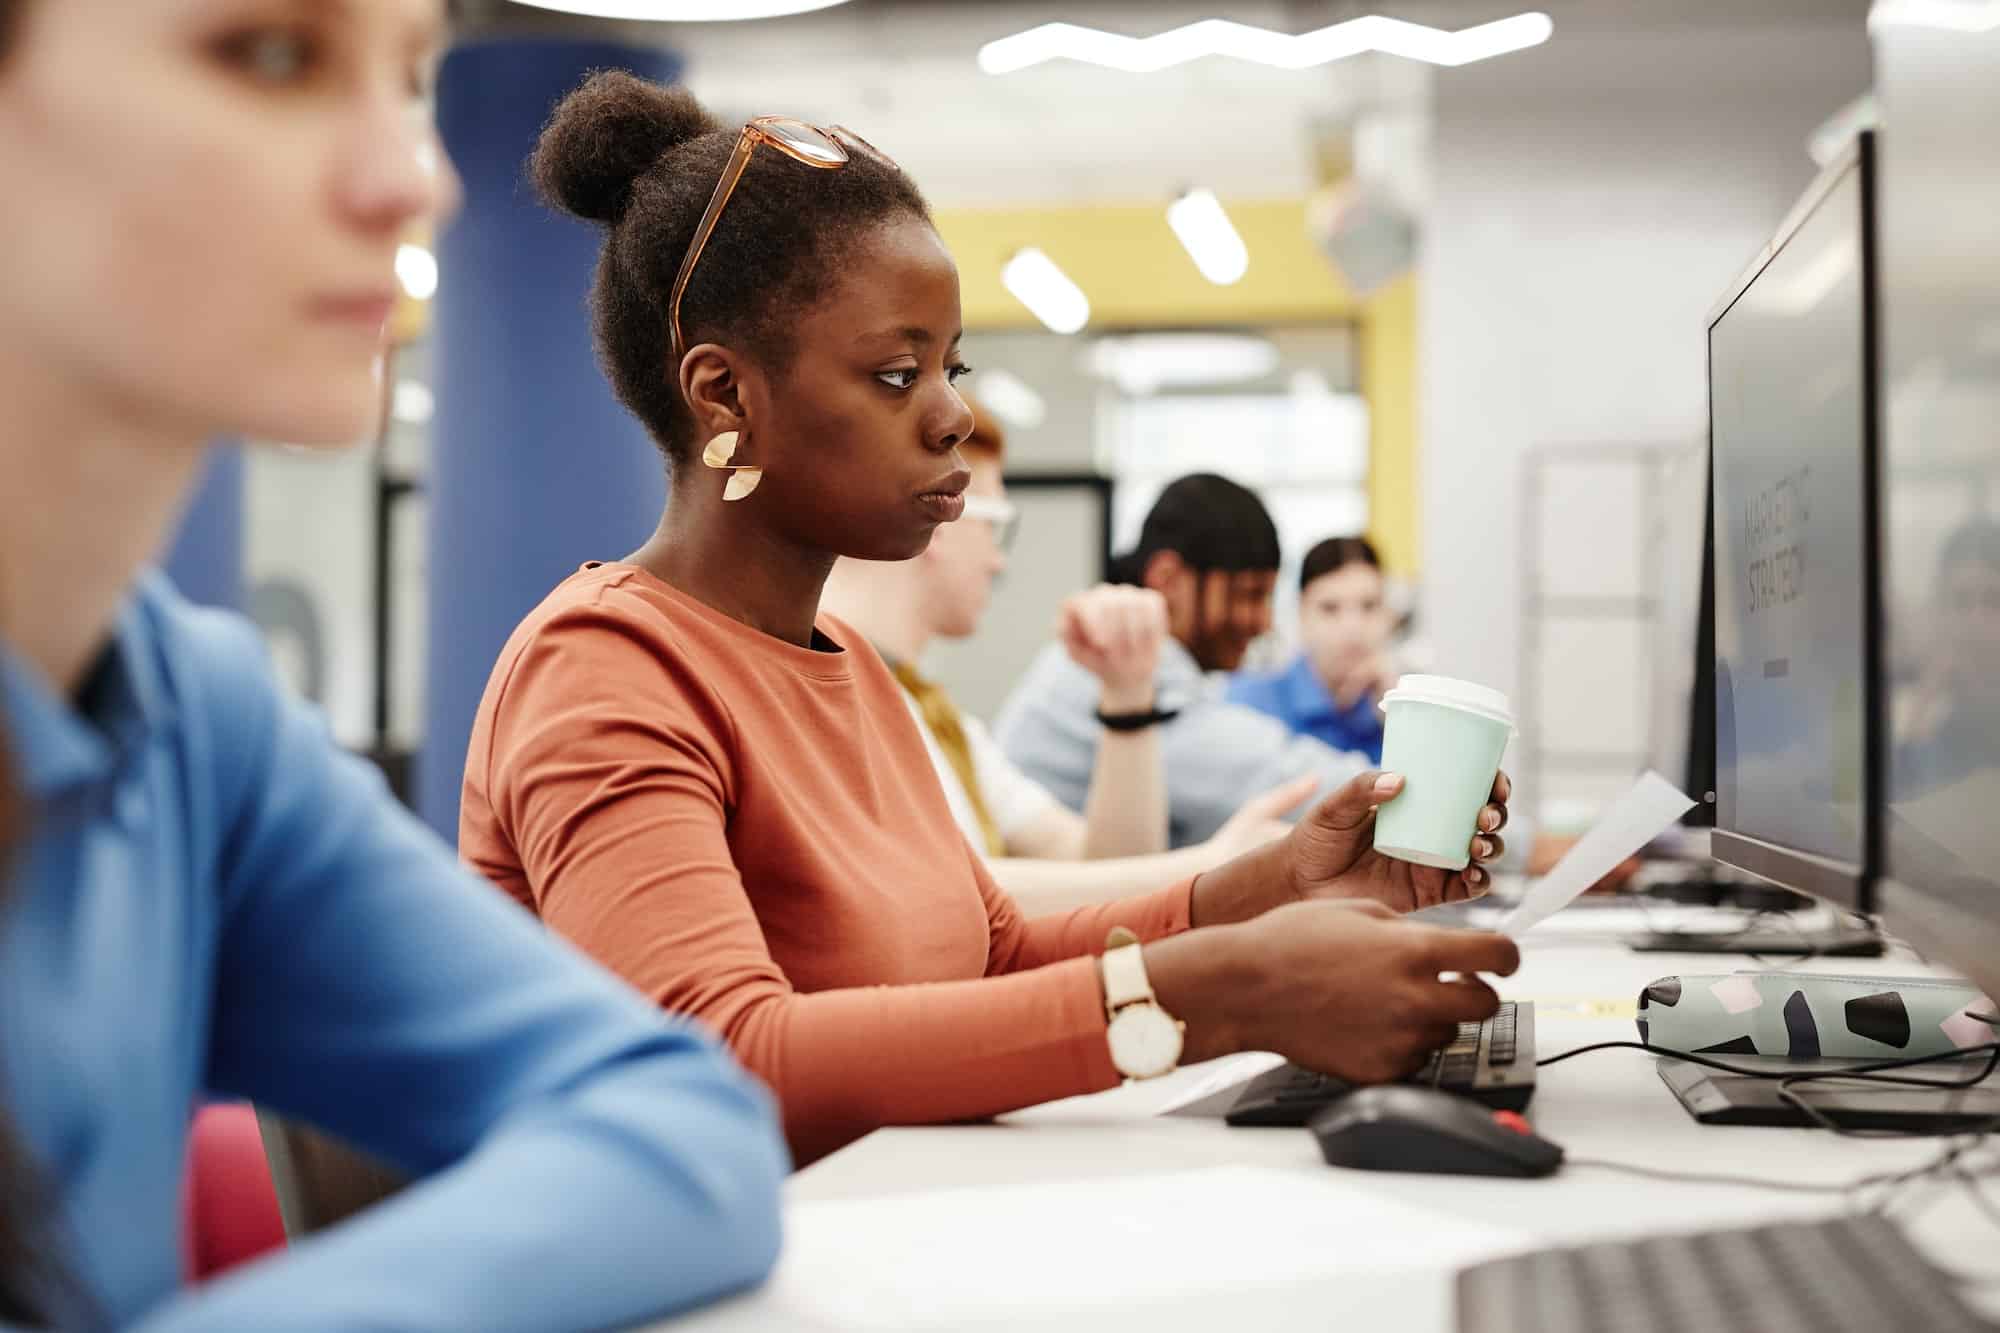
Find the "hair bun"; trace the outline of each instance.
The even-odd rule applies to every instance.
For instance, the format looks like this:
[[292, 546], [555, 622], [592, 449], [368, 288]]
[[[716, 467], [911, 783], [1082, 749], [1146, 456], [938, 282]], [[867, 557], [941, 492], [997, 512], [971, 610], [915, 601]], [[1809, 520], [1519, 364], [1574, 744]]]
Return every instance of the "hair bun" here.
[[670, 150], [720, 126], [685, 88], [662, 86], [619, 70], [594, 72], [555, 107], [532, 155], [530, 167], [540, 193], [553, 205], [582, 219], [613, 224], [626, 212], [636, 181]]

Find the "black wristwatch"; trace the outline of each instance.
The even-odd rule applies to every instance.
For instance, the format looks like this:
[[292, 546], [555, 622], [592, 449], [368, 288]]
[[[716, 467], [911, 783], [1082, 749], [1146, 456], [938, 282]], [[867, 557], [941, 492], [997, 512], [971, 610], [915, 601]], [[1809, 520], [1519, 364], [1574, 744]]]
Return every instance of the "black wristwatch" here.
[[1097, 711], [1095, 715], [1098, 722], [1108, 730], [1116, 732], [1133, 732], [1170, 721], [1179, 715], [1179, 709], [1163, 710], [1156, 708], [1149, 711], [1137, 713], [1113, 714]]

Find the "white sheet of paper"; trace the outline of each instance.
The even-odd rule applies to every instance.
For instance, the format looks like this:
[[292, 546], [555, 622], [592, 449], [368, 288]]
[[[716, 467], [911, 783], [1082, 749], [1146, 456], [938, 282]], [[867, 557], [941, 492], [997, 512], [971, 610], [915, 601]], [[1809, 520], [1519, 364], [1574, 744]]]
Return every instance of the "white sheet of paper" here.
[[[1384, 1308], [1405, 1315], [1429, 1303], [1411, 1327], [1448, 1321], [1450, 1286], [1443, 1273], [1523, 1247], [1521, 1235], [1398, 1200], [1393, 1181], [1351, 1181], [1338, 1172], [1224, 1166], [1171, 1172], [927, 1192], [788, 1205], [785, 1249], [771, 1283], [749, 1301], [674, 1324], [688, 1333], [733, 1333], [737, 1328], [888, 1331], [1002, 1329], [1162, 1332], [1166, 1330], [1300, 1326], [1302, 1310], [1314, 1328], [1385, 1328]], [[1440, 1276], [1412, 1282], [1414, 1272]]]
[[1184, 1067], [1158, 1078], [1128, 1082], [1108, 1090], [1044, 1103], [997, 1117], [1005, 1124], [1035, 1124], [1138, 1120], [1165, 1114], [1228, 1087], [1236, 1086], [1283, 1062], [1283, 1056], [1261, 1052], [1246, 1052]]
[[1205, 1076], [1182, 1089], [1177, 1089], [1161, 1108], [1160, 1114], [1165, 1114], [1231, 1087], [1246, 1083], [1251, 1079], [1285, 1062], [1283, 1056], [1268, 1052], [1247, 1052], [1213, 1061], [1202, 1067]]
[[1619, 798], [1549, 873], [1534, 884], [1513, 912], [1498, 925], [1499, 931], [1516, 937], [1563, 908], [1680, 818], [1696, 803], [1659, 774], [1649, 771], [1623, 796]]

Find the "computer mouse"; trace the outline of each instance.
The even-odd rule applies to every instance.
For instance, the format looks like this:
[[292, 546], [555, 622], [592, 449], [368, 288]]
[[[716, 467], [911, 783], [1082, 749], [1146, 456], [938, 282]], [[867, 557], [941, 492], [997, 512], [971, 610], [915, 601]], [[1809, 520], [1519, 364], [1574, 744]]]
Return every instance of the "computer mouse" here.
[[1429, 1088], [1391, 1085], [1358, 1089], [1319, 1111], [1308, 1125], [1329, 1165], [1363, 1169], [1527, 1177], [1551, 1174], [1564, 1158], [1562, 1147], [1537, 1135], [1517, 1113], [1491, 1110], [1470, 1099]]

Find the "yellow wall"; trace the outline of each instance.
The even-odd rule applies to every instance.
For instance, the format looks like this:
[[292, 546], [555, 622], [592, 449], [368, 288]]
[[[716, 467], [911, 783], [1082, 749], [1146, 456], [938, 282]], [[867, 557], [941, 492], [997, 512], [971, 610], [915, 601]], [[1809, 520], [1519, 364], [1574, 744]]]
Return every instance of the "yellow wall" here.
[[1084, 288], [1091, 301], [1093, 326], [1102, 328], [1269, 322], [1314, 322], [1345, 319], [1357, 313], [1357, 303], [1306, 235], [1302, 201], [1228, 201], [1225, 206], [1249, 249], [1250, 269], [1238, 283], [1222, 288], [1203, 279], [1167, 224], [1164, 203], [1035, 209], [945, 210], [937, 215], [939, 229], [960, 266], [964, 318], [969, 328], [1033, 328], [1037, 321], [1001, 286], [1000, 271], [1010, 255], [1027, 245], [1038, 246]]
[[1416, 516], [1416, 454], [1415, 277], [1406, 276], [1364, 302], [1350, 292], [1308, 236], [1302, 199], [1225, 201], [1251, 255], [1250, 269], [1239, 283], [1224, 288], [1203, 280], [1167, 224], [1163, 203], [938, 212], [938, 227], [959, 265], [966, 326], [970, 329], [1037, 328], [1035, 319], [1000, 285], [1000, 270], [1015, 250], [1039, 245], [1090, 297], [1094, 328], [1173, 327], [1354, 321], [1359, 329], [1361, 382], [1371, 413], [1371, 532], [1392, 572], [1415, 574], [1421, 561]]
[[1417, 351], [1418, 275], [1410, 272], [1380, 290], [1365, 304], [1360, 324], [1360, 375], [1371, 419], [1370, 533], [1388, 570], [1409, 577], [1420, 573], [1422, 552], [1419, 522], [1419, 441]]

